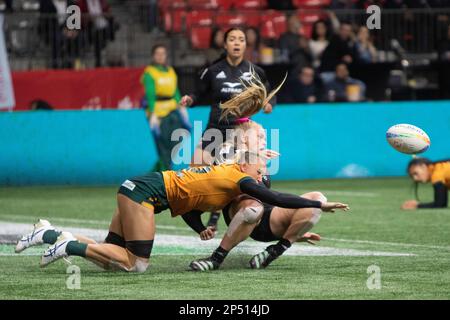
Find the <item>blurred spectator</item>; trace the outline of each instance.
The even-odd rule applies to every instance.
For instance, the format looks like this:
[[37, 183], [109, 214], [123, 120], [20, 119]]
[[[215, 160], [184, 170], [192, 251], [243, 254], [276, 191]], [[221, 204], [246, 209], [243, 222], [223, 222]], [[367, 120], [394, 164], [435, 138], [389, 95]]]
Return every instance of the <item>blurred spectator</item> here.
[[340, 9], [354, 9], [355, 7], [355, 1], [347, 0], [332, 0], [330, 5], [329, 8], [333, 10]]
[[439, 54], [439, 60], [447, 62], [450, 62], [450, 24], [449, 24], [447, 32], [447, 37], [441, 40], [441, 41], [439, 44], [439, 48], [438, 52]]
[[354, 47], [355, 51], [354, 55], [355, 57], [355, 62], [363, 64], [376, 62], [377, 56], [377, 52], [372, 42], [368, 28], [364, 26], [361, 26], [358, 31], [357, 36]]
[[78, 30], [69, 30], [66, 26], [67, 15], [66, 10], [68, 6], [76, 4], [76, 1], [66, 0], [40, 0], [39, 32], [47, 45], [51, 46], [52, 68], [72, 68], [75, 59], [79, 57], [80, 47], [79, 34]]
[[314, 68], [319, 68], [322, 54], [326, 47], [328, 46], [331, 35], [331, 31], [328, 27], [326, 22], [323, 20], [319, 20], [314, 23], [311, 36], [311, 40], [309, 42], [309, 47], [313, 62]]
[[331, 39], [329, 44], [323, 52], [321, 62], [321, 71], [334, 71], [336, 66], [340, 63], [345, 63], [349, 64], [353, 62], [353, 44], [352, 37], [353, 39], [352, 26], [348, 23], [341, 23], [338, 35], [334, 35]]
[[341, 63], [336, 66], [336, 71], [334, 77], [330, 80], [324, 82], [324, 95], [323, 99], [326, 101], [332, 102], [365, 101], [365, 95], [366, 85], [362, 81], [350, 77], [348, 69], [346, 64]]
[[12, 4], [13, 0], [5, 0], [5, 6], [6, 4], [5, 11], [6, 12], [13, 12], [13, 9]]
[[300, 42], [300, 36], [301, 24], [298, 18], [294, 13], [288, 19], [288, 31], [282, 34], [279, 40], [279, 46], [282, 52], [287, 56], [289, 56], [299, 48]]
[[101, 51], [106, 47], [108, 40], [114, 41], [116, 30], [120, 27], [115, 22], [111, 12], [110, 6], [106, 0], [79, 0], [78, 3], [82, 16], [83, 25], [87, 32], [88, 40], [90, 44], [94, 44], [95, 52], [96, 67], [100, 67], [102, 65], [101, 60]]
[[53, 110], [53, 107], [47, 102], [43, 100], [34, 100], [30, 103], [29, 108], [31, 110], [45, 110], [49, 111]]
[[260, 56], [259, 58], [260, 53], [261, 45], [260, 37], [258, 29], [257, 29], [253, 27], [248, 27], [245, 31], [247, 43], [244, 59], [245, 59], [253, 63], [259, 63], [260, 61]]
[[311, 66], [313, 61], [312, 56], [310, 52], [309, 41], [306, 37], [302, 36], [301, 35], [298, 39], [298, 48], [291, 53], [289, 57], [291, 66], [292, 66], [293, 70], [294, 73], [298, 73], [302, 68]]
[[219, 28], [215, 28], [217, 29], [214, 29], [211, 35], [210, 42], [210, 47], [205, 51], [205, 55], [208, 66], [212, 64], [216, 61], [225, 53], [224, 48], [224, 32]]
[[286, 85], [285, 94], [285, 98], [283, 102], [288, 103], [315, 103], [318, 99], [318, 92], [317, 87], [315, 83], [315, 73], [313, 68], [309, 67], [304, 67], [297, 75], [289, 80]]

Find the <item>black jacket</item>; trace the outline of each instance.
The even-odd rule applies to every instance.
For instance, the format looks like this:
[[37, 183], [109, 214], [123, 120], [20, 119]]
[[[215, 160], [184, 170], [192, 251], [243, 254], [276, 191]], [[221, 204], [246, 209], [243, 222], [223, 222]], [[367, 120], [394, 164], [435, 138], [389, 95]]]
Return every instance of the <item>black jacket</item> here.
[[[237, 66], [231, 66], [225, 58], [207, 68], [201, 73], [199, 86], [198, 84], [195, 94], [190, 95], [193, 100], [192, 107], [198, 103], [200, 97], [207, 95], [211, 98], [211, 109], [208, 126], [209, 127], [233, 128], [235, 125], [235, 117], [229, 117], [220, 122], [221, 110], [219, 106], [220, 102], [224, 102], [230, 99], [235, 95], [243, 91], [243, 87], [241, 80], [249, 80], [252, 65], [263, 84], [265, 84], [267, 90], [270, 91], [270, 86], [267, 80], [264, 70], [248, 61], [244, 60]], [[276, 100], [271, 100], [273, 106]]]

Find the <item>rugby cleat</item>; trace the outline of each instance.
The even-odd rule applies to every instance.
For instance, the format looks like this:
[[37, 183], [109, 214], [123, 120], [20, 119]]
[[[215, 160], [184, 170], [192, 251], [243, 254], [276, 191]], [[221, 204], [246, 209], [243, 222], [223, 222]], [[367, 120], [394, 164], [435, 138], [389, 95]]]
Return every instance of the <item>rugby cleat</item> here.
[[272, 249], [270, 245], [263, 251], [253, 256], [249, 262], [251, 268], [254, 269], [260, 269], [265, 268], [273, 261], [279, 257]]
[[55, 228], [51, 225], [49, 221], [41, 219], [40, 218], [36, 224], [35, 224], [32, 232], [23, 236], [18, 242], [15, 248], [15, 253], [19, 253], [30, 247], [44, 244], [43, 240], [43, 236], [46, 231], [51, 230], [55, 230]]
[[62, 258], [67, 259], [68, 255], [66, 251], [67, 244], [72, 241], [78, 241], [70, 232], [62, 232], [58, 238], [55, 244], [51, 246], [46, 250], [41, 258], [40, 266], [45, 267], [50, 264]]
[[195, 260], [191, 262], [189, 266], [191, 270], [196, 271], [206, 271], [215, 270], [219, 268], [220, 266], [221, 265], [210, 257], [207, 258], [204, 258]]

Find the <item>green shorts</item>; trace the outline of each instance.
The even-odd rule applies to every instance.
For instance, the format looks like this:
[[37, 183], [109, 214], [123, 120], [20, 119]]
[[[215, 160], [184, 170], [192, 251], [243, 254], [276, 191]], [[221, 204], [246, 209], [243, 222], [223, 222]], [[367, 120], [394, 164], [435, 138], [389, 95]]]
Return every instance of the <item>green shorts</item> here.
[[149, 207], [149, 206], [153, 207], [156, 214], [169, 208], [166, 191], [163, 178], [162, 173], [158, 172], [152, 172], [152, 173], [142, 176], [135, 177], [124, 181], [117, 192], [144, 206]]

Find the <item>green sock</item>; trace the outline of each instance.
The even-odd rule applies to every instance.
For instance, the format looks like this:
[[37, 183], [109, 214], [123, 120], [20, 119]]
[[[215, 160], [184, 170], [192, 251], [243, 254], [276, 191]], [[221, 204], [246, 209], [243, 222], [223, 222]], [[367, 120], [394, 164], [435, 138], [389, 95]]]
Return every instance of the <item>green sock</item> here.
[[43, 237], [43, 242], [49, 244], [54, 244], [61, 233], [60, 231], [54, 230], [48, 230], [44, 232]]
[[66, 253], [69, 255], [79, 256], [84, 257], [86, 256], [87, 244], [83, 243], [78, 242], [80, 241], [75, 240], [69, 242], [66, 247]]

